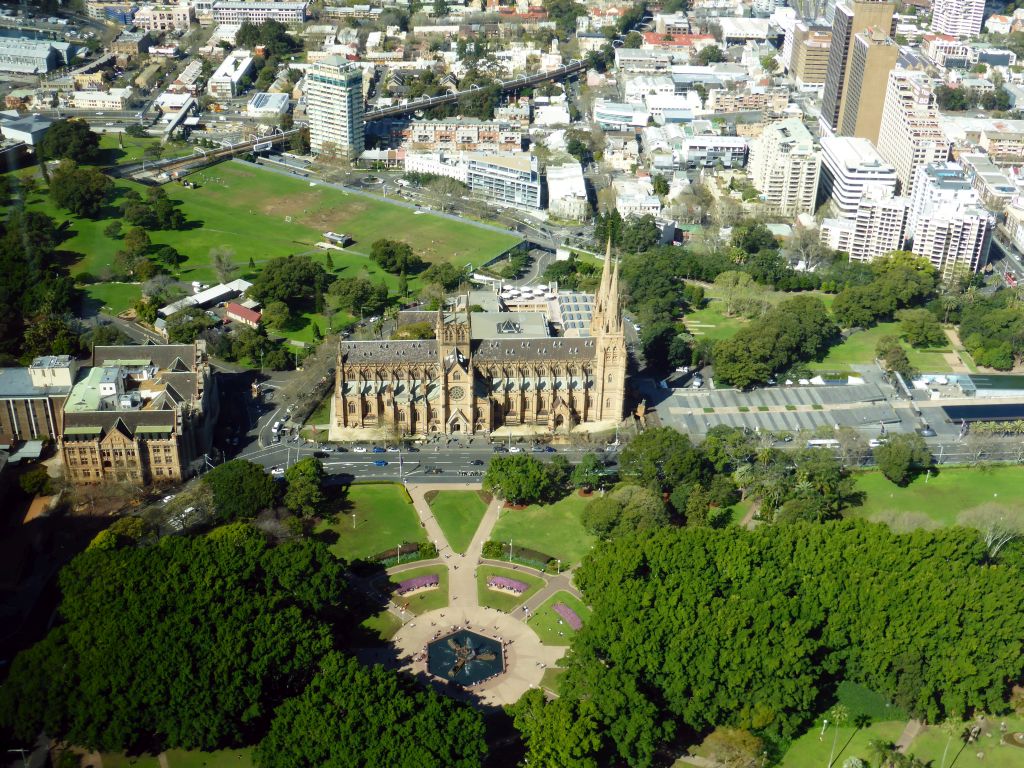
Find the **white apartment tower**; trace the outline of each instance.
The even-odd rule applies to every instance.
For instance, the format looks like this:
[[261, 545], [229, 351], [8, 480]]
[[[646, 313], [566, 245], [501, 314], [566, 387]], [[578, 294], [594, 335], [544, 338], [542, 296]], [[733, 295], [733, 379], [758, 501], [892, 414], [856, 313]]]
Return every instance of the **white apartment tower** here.
[[847, 253], [851, 261], [869, 262], [878, 257], [904, 247], [908, 209], [908, 199], [891, 197], [890, 191], [883, 188], [869, 188], [859, 202], [853, 218], [828, 218], [823, 220], [820, 233], [822, 243], [833, 249]]
[[895, 167], [902, 194], [908, 196], [912, 193], [916, 170], [920, 166], [947, 161], [950, 147], [939, 126], [932, 88], [925, 73], [895, 68], [889, 75], [879, 135], [878, 152], [883, 159]]
[[866, 191], [873, 188], [886, 190], [885, 197], [891, 197], [895, 194], [897, 179], [895, 168], [883, 160], [871, 142], [864, 138], [835, 136], [821, 138], [821, 179], [819, 191], [819, 202], [831, 199], [833, 211], [838, 218], [851, 219], [856, 218], [859, 204]]
[[976, 272], [986, 264], [988, 257], [994, 223], [992, 212], [980, 207], [963, 207], [953, 204], [926, 207], [919, 216], [913, 234], [913, 253], [928, 259], [939, 272], [944, 280], [950, 280], [960, 274]]
[[315, 63], [309, 71], [306, 80], [307, 113], [310, 125], [310, 145], [313, 154], [334, 154], [351, 159], [359, 156], [364, 150], [364, 112], [362, 71], [340, 56], [329, 56], [322, 61]]
[[932, 7], [933, 13], [931, 31], [937, 34], [944, 34], [959, 37], [970, 37], [978, 35], [981, 31], [985, 6], [985, 0], [934, 0]]
[[962, 208], [982, 206], [982, 202], [964, 168], [952, 162], [918, 167], [916, 171], [908, 218], [908, 231], [913, 233], [918, 219], [927, 207], [944, 206], [953, 206]]
[[780, 214], [795, 216], [801, 213], [813, 213], [816, 202], [820, 159], [811, 135], [799, 118], [790, 118], [767, 126], [752, 147], [751, 171], [752, 183], [762, 194], [767, 209]]

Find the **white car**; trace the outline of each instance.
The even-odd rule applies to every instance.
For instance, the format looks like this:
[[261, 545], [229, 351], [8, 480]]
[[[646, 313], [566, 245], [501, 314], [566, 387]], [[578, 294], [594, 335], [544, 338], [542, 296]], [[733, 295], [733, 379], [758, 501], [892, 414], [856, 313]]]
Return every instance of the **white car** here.
[[173, 500], [176, 497], [173, 495], [166, 495], [162, 500], [162, 504], [166, 504]]
[[887, 439], [881, 438], [883, 439], [871, 439], [869, 442], [869, 447], [873, 449], [881, 446], [887, 443]]
[[387, 447], [387, 452], [392, 453], [400, 453], [401, 449], [399, 447], [395, 446], [391, 446]]
[[274, 477], [279, 477], [284, 476], [285, 472], [284, 467], [280, 466], [275, 466], [271, 468], [271, 475]]
[[362, 446], [355, 446], [352, 450], [356, 453], [366, 453], [367, 451], [366, 447]]
[[522, 448], [518, 446], [513, 446], [509, 448], [509, 453], [519, 453], [524, 452]]

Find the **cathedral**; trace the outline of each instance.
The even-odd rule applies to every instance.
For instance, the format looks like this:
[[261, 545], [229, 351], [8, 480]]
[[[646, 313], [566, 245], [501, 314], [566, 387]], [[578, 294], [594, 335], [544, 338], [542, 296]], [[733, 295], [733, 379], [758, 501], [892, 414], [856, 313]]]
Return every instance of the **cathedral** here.
[[436, 312], [401, 312], [397, 327], [426, 322], [434, 326], [433, 340], [344, 341], [339, 344], [330, 439], [359, 439], [361, 429], [391, 437], [465, 433], [488, 434], [505, 427], [526, 427], [535, 432], [565, 433], [582, 424], [613, 426], [623, 417], [627, 355], [619, 290], [619, 263], [613, 263], [609, 247], [596, 295], [559, 291], [556, 286], [471, 292]]

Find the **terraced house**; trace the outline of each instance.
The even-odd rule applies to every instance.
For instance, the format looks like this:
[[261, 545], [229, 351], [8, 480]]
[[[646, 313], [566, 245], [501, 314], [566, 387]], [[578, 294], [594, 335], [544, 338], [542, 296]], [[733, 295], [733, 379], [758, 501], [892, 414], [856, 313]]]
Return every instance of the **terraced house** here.
[[81, 371], [64, 404], [60, 446], [68, 479], [79, 484], [124, 483], [143, 485], [180, 481], [197, 471], [209, 449], [218, 408], [214, 381], [206, 357], [205, 342], [183, 345], [121, 346], [96, 346], [89, 366]]

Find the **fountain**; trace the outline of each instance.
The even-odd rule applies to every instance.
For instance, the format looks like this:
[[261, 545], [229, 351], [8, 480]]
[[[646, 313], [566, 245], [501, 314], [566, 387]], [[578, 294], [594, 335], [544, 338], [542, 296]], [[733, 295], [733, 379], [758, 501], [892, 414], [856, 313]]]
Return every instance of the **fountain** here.
[[468, 630], [459, 630], [453, 633], [433, 641], [427, 645], [427, 669], [433, 675], [443, 680], [456, 683], [465, 687], [470, 687], [505, 671], [505, 664], [501, 642]]

